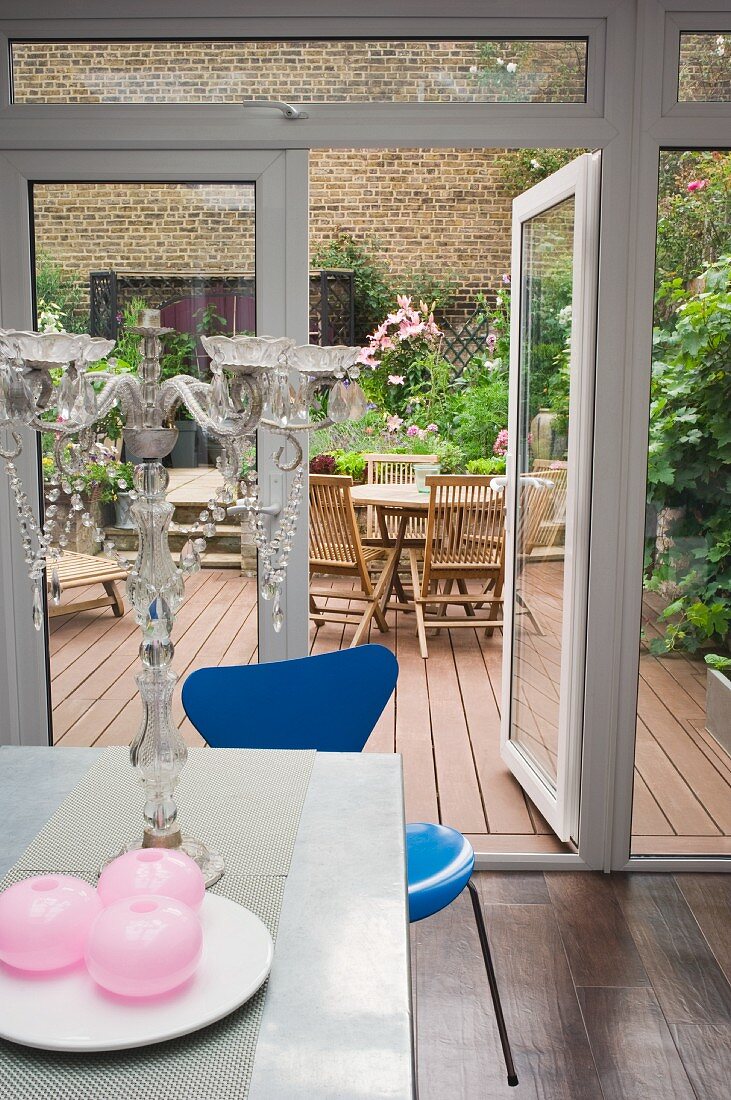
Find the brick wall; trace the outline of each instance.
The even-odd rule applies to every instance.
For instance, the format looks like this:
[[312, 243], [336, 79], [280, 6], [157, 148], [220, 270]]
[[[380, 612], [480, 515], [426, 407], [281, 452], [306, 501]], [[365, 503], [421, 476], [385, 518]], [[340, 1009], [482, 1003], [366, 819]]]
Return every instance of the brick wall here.
[[376, 242], [375, 252], [384, 260], [392, 274], [403, 281], [403, 290], [409, 291], [408, 273], [421, 269], [436, 275], [454, 274], [457, 293], [455, 320], [472, 310], [478, 292], [498, 289], [502, 273], [510, 270], [511, 198], [501, 185], [497, 161], [505, 152], [477, 149], [422, 149], [418, 150], [315, 150], [311, 160], [311, 249], [331, 238], [338, 227], [353, 233], [356, 239]]
[[254, 187], [250, 184], [180, 184], [128, 183], [98, 184], [74, 183], [34, 185], [33, 197], [36, 246], [48, 254], [67, 271], [88, 278], [88, 271], [115, 267], [153, 274], [202, 273], [214, 271], [226, 274], [246, 274], [254, 269]]
[[[510, 196], [501, 188], [496, 151], [469, 150], [314, 150], [311, 156], [311, 251], [328, 242], [340, 228], [350, 232], [383, 259], [403, 290], [410, 290], [408, 275], [417, 269], [435, 274], [454, 274], [458, 294], [452, 317], [456, 321], [471, 311], [477, 292], [495, 290], [510, 261]], [[250, 185], [106, 184], [63, 184], [38, 184], [34, 189], [35, 244], [66, 270], [88, 280], [88, 271], [109, 268], [154, 274], [246, 274], [254, 270], [253, 189]]]
[[483, 68], [479, 41], [202, 41], [159, 41], [139, 42], [89, 42], [13, 43], [13, 81], [15, 102], [234, 102], [254, 98], [266, 98], [336, 102], [402, 101], [444, 102], [455, 101], [584, 101], [585, 44], [569, 40], [536, 41], [527, 49], [500, 42], [505, 64], [518, 57], [516, 72], [507, 72], [505, 66], [489, 66], [490, 81], [480, 80], [475, 70]]

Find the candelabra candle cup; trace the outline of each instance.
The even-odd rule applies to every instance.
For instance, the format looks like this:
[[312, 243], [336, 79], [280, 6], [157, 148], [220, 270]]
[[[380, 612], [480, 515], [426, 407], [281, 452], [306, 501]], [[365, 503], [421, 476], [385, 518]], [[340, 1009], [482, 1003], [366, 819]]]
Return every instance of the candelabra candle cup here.
[[150, 309], [143, 309], [138, 312], [137, 323], [137, 327], [148, 329], [161, 327], [161, 314], [160, 310]]

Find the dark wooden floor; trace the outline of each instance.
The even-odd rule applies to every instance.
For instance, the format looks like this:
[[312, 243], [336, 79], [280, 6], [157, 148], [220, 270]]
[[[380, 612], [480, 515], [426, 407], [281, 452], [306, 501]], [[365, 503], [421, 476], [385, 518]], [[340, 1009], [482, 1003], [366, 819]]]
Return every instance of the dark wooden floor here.
[[634, 1100], [725, 1100], [731, 1093], [731, 875], [712, 874], [607, 876], [584, 873], [482, 873], [477, 876], [519, 1079], [518, 1089], [507, 1087], [494, 1017], [469, 900], [466, 894], [441, 913], [412, 927], [412, 962], [415, 994], [420, 1100]]

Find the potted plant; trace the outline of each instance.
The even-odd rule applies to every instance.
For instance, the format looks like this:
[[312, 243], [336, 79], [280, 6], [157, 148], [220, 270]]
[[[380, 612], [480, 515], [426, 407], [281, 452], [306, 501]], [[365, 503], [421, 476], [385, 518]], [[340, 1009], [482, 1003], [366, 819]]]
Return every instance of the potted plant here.
[[725, 750], [731, 754], [731, 657], [726, 657], [716, 654], [707, 654], [704, 659], [707, 666], [706, 714], [706, 728]]
[[132, 500], [129, 494], [133, 486], [134, 465], [129, 462], [114, 462], [107, 468], [108, 476], [102, 488], [101, 501], [114, 504], [114, 524], [117, 528], [128, 529], [133, 527], [130, 511]]

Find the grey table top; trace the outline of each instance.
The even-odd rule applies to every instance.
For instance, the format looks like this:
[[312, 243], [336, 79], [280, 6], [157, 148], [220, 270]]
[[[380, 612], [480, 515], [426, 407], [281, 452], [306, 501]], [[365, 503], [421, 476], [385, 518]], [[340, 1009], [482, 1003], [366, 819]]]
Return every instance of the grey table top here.
[[[249, 1096], [250, 1100], [378, 1100], [410, 1100], [415, 1095], [411, 1045], [409, 955], [401, 764], [399, 756], [371, 754], [317, 754], [304, 806], [281, 911], [274, 961], [265, 1004]], [[101, 750], [1, 747], [0, 760], [0, 872], [6, 873]]]

